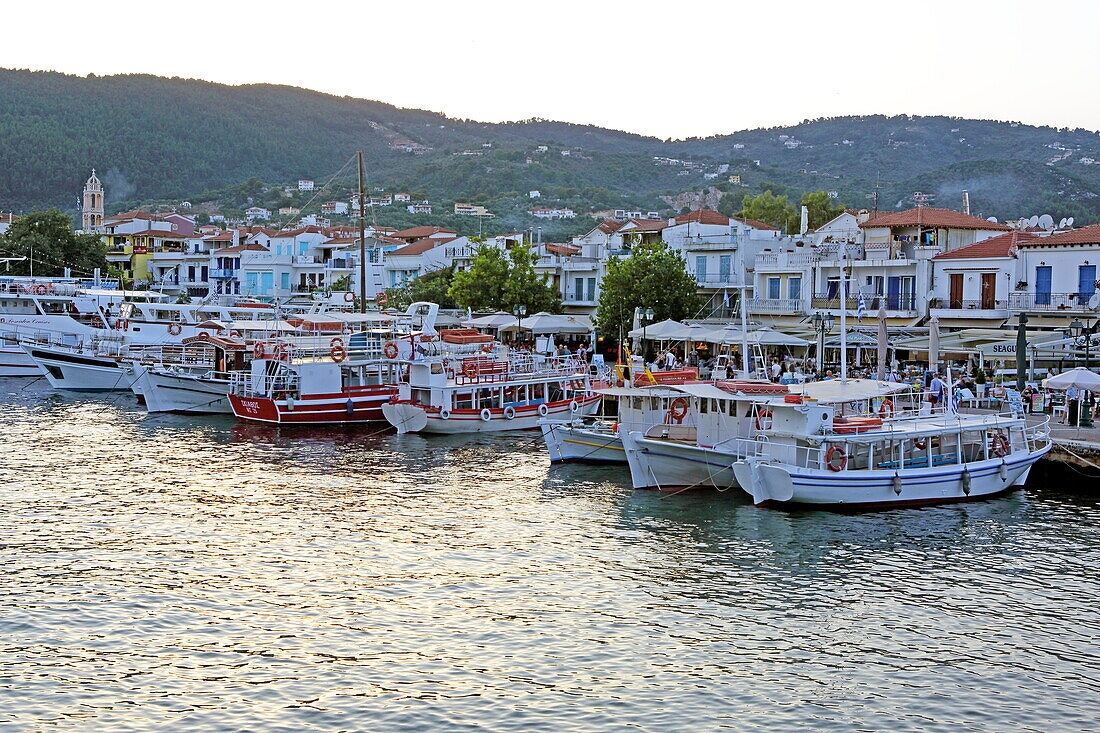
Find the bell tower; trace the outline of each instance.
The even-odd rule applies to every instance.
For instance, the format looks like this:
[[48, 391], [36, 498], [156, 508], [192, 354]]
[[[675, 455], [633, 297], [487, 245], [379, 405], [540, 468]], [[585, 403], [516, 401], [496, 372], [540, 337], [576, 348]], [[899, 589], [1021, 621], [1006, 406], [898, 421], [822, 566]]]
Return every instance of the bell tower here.
[[101, 233], [104, 211], [104, 195], [102, 185], [93, 168], [91, 176], [87, 181], [83, 190], [82, 207], [82, 230], [88, 233]]

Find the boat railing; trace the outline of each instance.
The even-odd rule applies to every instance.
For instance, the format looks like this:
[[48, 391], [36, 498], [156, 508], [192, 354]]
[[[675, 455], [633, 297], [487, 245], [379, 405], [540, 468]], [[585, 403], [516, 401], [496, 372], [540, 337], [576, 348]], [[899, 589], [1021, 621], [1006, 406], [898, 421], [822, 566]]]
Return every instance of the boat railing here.
[[246, 397], [271, 397], [284, 393], [297, 393], [300, 385], [300, 379], [298, 375], [285, 373], [256, 375], [248, 371], [238, 371], [230, 373], [228, 391], [233, 394]]

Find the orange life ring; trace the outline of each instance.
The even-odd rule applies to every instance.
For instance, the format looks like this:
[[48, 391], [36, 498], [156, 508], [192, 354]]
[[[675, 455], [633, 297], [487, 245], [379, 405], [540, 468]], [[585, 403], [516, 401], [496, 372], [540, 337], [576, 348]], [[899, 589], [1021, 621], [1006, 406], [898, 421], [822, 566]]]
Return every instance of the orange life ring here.
[[127, 331], [129, 327], [129, 319], [118, 319], [116, 322], [116, 330]]
[[90, 322], [92, 327], [97, 328], [105, 328], [105, 324], [103, 319], [98, 316], [94, 316]]
[[881, 418], [886, 419], [894, 416], [896, 412], [892, 399], [886, 398], [879, 407], [878, 413]]
[[182, 331], [182, 326], [178, 323], [170, 323], [167, 328], [169, 335], [179, 335]]
[[481, 351], [485, 353], [492, 353], [494, 348], [492, 343], [486, 343], [481, 347]]
[[254, 344], [253, 349], [253, 354], [255, 358], [260, 359], [265, 358], [267, 344], [263, 341], [259, 341]]
[[684, 397], [676, 397], [670, 404], [667, 414], [670, 422], [674, 420], [678, 424], [682, 424], [683, 420], [686, 416], [689, 408], [688, 400]]
[[385, 292], [381, 292], [376, 295], [376, 302], [380, 305], [384, 305], [388, 303], [388, 297]]
[[355, 301], [355, 295], [349, 291], [344, 293], [344, 298], [346, 302], [351, 303]]
[[757, 413], [755, 420], [755, 426], [758, 431], [765, 429], [763, 420], [772, 418], [772, 411], [765, 409]]
[[239, 331], [235, 330], [231, 330], [228, 335], [233, 338], [240, 338], [242, 334]]
[[330, 347], [344, 347], [344, 342], [342, 338], [338, 337], [335, 337], [330, 340]]
[[999, 431], [992, 439], [991, 448], [993, 454], [998, 457], [1005, 457], [1009, 452], [1009, 444], [1007, 438], [1004, 433]]
[[915, 439], [913, 442], [915, 448], [922, 450], [926, 448], [928, 444], [927, 438], [923, 439]]
[[45, 295], [48, 291], [47, 285], [42, 284], [38, 284], [34, 289], [36, 294], [41, 295]]
[[383, 354], [390, 359], [396, 359], [398, 355], [399, 351], [397, 344], [391, 341], [386, 343], [383, 348]]
[[347, 353], [343, 346], [333, 346], [330, 350], [330, 356], [334, 362], [338, 363], [344, 361], [347, 357]]
[[845, 468], [847, 460], [846, 452], [843, 446], [834, 444], [829, 447], [826, 453], [826, 465], [829, 470], [835, 472], [839, 472]]

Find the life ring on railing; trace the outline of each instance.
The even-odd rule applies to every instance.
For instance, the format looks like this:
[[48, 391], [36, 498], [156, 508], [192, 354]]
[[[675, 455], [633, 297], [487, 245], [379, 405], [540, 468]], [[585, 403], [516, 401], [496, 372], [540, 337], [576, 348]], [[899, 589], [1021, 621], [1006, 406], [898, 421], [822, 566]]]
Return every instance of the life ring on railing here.
[[229, 337], [234, 338], [241, 338], [242, 336], [241, 332], [237, 330], [231, 330], [228, 335]]
[[477, 363], [473, 361], [463, 361], [461, 368], [461, 371], [464, 376], [471, 379], [475, 377], [478, 370]]
[[485, 422], [489, 422], [492, 418], [492, 414], [489, 408], [483, 408], [480, 413], [480, 419]]
[[847, 455], [843, 446], [834, 444], [829, 447], [826, 453], [826, 465], [829, 470], [835, 472], [839, 472], [845, 468], [847, 460]]
[[388, 303], [388, 297], [385, 292], [381, 292], [377, 294], [375, 299], [377, 304], [384, 305]]
[[347, 357], [347, 350], [342, 346], [334, 346], [330, 348], [330, 356], [335, 363], [343, 362]]
[[342, 338], [338, 337], [335, 337], [330, 340], [330, 347], [339, 347], [343, 348], [345, 344]]
[[878, 413], [880, 418], [885, 419], [893, 417], [896, 413], [895, 407], [893, 401], [887, 397], [879, 407]]
[[178, 323], [170, 323], [167, 328], [169, 335], [178, 335], [182, 333], [182, 326]]
[[927, 447], [928, 443], [927, 437], [922, 439], [913, 439], [913, 446], [919, 450], [923, 450]]
[[619, 424], [617, 421], [613, 423], [612, 428], [612, 432], [616, 435], [619, 431]]
[[127, 331], [129, 328], [129, 319], [118, 319], [115, 324], [116, 330], [123, 331]]
[[344, 300], [349, 303], [354, 302], [355, 298], [355, 294], [349, 291], [344, 293]]
[[48, 290], [47, 286], [43, 284], [38, 284], [40, 285], [35, 286], [34, 290], [37, 295], [43, 295], [47, 294]]
[[503, 416], [508, 420], [513, 420], [516, 416], [516, 411], [513, 405], [509, 405], [504, 408], [503, 412]]
[[545, 403], [541, 403], [538, 407], [538, 414], [543, 417], [547, 416], [549, 412], [549, 408]]
[[569, 404], [569, 408], [571, 412], [575, 413], [580, 410], [580, 404], [575, 400], [571, 400]]
[[1009, 452], [1009, 444], [1007, 438], [1003, 432], [998, 431], [998, 432], [992, 439], [991, 446], [991, 450], [994, 455], [998, 457], [1005, 457]]
[[666, 416], [669, 422], [675, 421], [678, 424], [682, 424], [683, 420], [687, 415], [689, 408], [688, 400], [684, 397], [677, 397], [671, 402]]
[[102, 318], [98, 316], [93, 316], [90, 321], [90, 325], [94, 328], [105, 328], [105, 324]]
[[451, 414], [449, 410], [445, 408], [441, 408], [439, 412], [439, 417], [444, 420], [448, 420], [450, 418]]
[[386, 343], [383, 348], [383, 354], [390, 359], [396, 359], [398, 355], [399, 351], [397, 344], [391, 341]]
[[259, 341], [254, 344], [253, 349], [253, 354], [255, 358], [260, 359], [265, 358], [266, 352], [266, 343], [262, 341]]
[[492, 353], [494, 349], [492, 343], [486, 343], [481, 347], [481, 351], [485, 353]]
[[758, 412], [755, 418], [755, 426], [758, 431], [764, 430], [770, 426], [770, 422], [764, 422], [766, 421], [770, 421], [772, 417], [772, 411], [765, 409]]

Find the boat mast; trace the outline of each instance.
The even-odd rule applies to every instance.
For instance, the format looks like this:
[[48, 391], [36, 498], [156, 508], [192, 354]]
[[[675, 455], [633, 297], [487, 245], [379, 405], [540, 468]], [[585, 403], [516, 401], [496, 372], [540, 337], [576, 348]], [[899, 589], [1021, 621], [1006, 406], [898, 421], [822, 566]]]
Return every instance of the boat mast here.
[[367, 307], [366, 258], [365, 235], [365, 201], [363, 155], [361, 149], [357, 154], [359, 210], [358, 222], [359, 226], [359, 273], [360, 281], [359, 286], [360, 313], [365, 313]]
[[740, 290], [740, 294], [741, 342], [742, 368], [744, 378], [751, 378], [748, 351], [747, 324], [747, 313], [746, 290], [743, 279]]
[[847, 341], [846, 320], [847, 304], [849, 287], [848, 287], [847, 250], [845, 246], [844, 251], [844, 256], [841, 262], [841, 306], [840, 319], [841, 341], [841, 354], [840, 356], [841, 364], [840, 368], [841, 372], [840, 378], [842, 383], [846, 383], [847, 375]]

